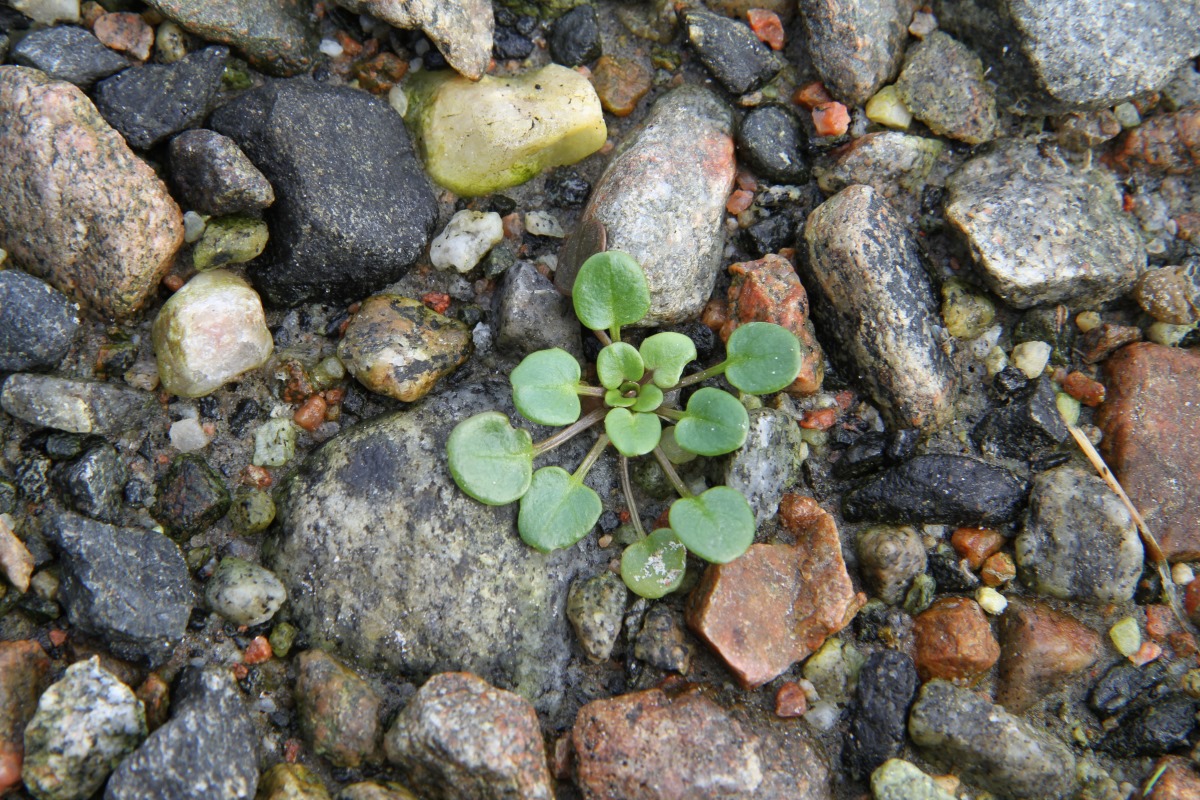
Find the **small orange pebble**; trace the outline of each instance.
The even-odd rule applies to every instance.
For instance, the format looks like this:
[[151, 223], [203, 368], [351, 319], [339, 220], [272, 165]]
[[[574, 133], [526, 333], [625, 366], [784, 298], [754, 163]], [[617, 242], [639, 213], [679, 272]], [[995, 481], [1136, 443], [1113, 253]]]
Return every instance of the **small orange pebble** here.
[[739, 189], [734, 191], [729, 197], [726, 204], [726, 211], [731, 214], [736, 215], [741, 213], [750, 207], [753, 202], [754, 196], [753, 192]]
[[1097, 407], [1103, 402], [1106, 396], [1106, 386], [1076, 370], [1067, 375], [1062, 382], [1063, 389], [1073, 398], [1090, 407]]
[[775, 714], [782, 718], [791, 718], [803, 716], [807, 710], [808, 701], [805, 693], [798, 683], [789, 681], [781, 685], [775, 696]]
[[48, 633], [48, 637], [50, 640], [54, 647], [61, 647], [68, 639], [66, 631], [59, 629], [51, 629]]
[[1146, 615], [1146, 631], [1148, 636], [1155, 641], [1164, 641], [1167, 635], [1175, 626], [1173, 615], [1169, 607], [1162, 604], [1150, 604], [1145, 607]]
[[855, 394], [849, 390], [842, 390], [834, 395], [834, 399], [840, 409], [844, 412], [849, 410], [853, 405], [855, 401]]
[[758, 185], [757, 180], [753, 174], [744, 170], [738, 170], [735, 178], [735, 182], [738, 189], [754, 192], [758, 189]]
[[630, 512], [626, 509], [621, 509], [618, 513], [618, 517], [621, 523], [626, 524], [631, 521], [631, 516]]
[[140, 61], [144, 61], [149, 58], [155, 39], [155, 32], [140, 15], [130, 12], [111, 12], [98, 17], [93, 24], [93, 33], [103, 44], [113, 50], [126, 53]]
[[819, 105], [812, 110], [812, 119], [818, 135], [828, 137], [844, 135], [848, 129], [850, 119], [848, 111], [844, 104], [837, 102], [830, 102]]
[[505, 238], [519, 240], [523, 236], [524, 230], [524, 225], [520, 213], [514, 212], [502, 217], [502, 227]]
[[83, 3], [81, 7], [81, 21], [83, 26], [90, 30], [94, 27], [95, 21], [108, 12], [98, 3], [93, 0], [88, 0], [88, 2]]
[[754, 8], [748, 10], [747, 15], [748, 22], [752, 30], [761, 41], [777, 51], [783, 48], [785, 41], [783, 25], [778, 15], [770, 10]]
[[442, 314], [450, 307], [451, 299], [448, 294], [441, 292], [428, 292], [422, 295], [421, 300], [424, 305], [437, 313]]
[[169, 464], [170, 458], [166, 453], [161, 453], [156, 456], [156, 462], [161, 465]]
[[1193, 616], [1200, 607], [1200, 578], [1196, 578], [1186, 585], [1184, 597], [1184, 607], [1185, 611], [1189, 616]]
[[1148, 641], [1144, 641], [1138, 651], [1128, 658], [1135, 666], [1143, 666], [1159, 658], [1162, 654], [1162, 650], [1161, 646], [1154, 642]]
[[292, 738], [285, 741], [284, 748], [284, 760], [288, 763], [296, 763], [301, 750], [302, 744], [298, 739]]
[[314, 394], [307, 399], [294, 414], [293, 419], [298, 426], [310, 432], [316, 430], [324, 420], [328, 406], [325, 400], [318, 394]]
[[162, 283], [170, 292], [175, 292], [182, 288], [184, 281], [182, 277], [174, 273], [164, 276]]
[[248, 465], [243, 471], [241, 477], [241, 482], [246, 485], [261, 490], [270, 486], [273, 481], [271, 474], [265, 468], [254, 465]]
[[1000, 550], [1004, 543], [1004, 536], [995, 530], [963, 527], [956, 529], [951, 536], [951, 543], [956, 552], [967, 561], [972, 570], [980, 570], [987, 558]]
[[362, 51], [362, 44], [352, 37], [345, 31], [339, 29], [334, 33], [334, 38], [343, 50], [343, 55], [351, 59], [360, 55]]
[[1132, 213], [1136, 206], [1136, 201], [1132, 194], [1124, 194], [1122, 198], [1122, 210], [1128, 213]]
[[998, 552], [988, 557], [983, 564], [980, 575], [982, 582], [987, 586], [994, 588], [1010, 581], [1016, 577], [1016, 567], [1011, 556], [1003, 552]]
[[714, 297], [708, 301], [703, 310], [701, 316], [701, 322], [707, 327], [715, 332], [719, 332], [727, 322], [728, 318], [728, 308], [726, 300], [723, 298]]
[[1200, 652], [1195, 637], [1189, 631], [1178, 631], [1168, 634], [1168, 642], [1179, 658], [1188, 658], [1193, 656]]
[[598, 152], [602, 155], [606, 155], [612, 152], [615, 147], [614, 143], [611, 139], [607, 139], [601, 147]]
[[792, 98], [793, 103], [803, 106], [810, 110], [827, 103], [833, 102], [833, 98], [820, 81], [813, 81], [798, 89], [793, 93]]
[[273, 650], [267, 638], [261, 635], [259, 635], [252, 640], [243, 653], [243, 663], [249, 665], [255, 665], [263, 663], [269, 660], [273, 657]]
[[340, 404], [344, 400], [346, 393], [346, 389], [342, 387], [331, 388], [321, 393], [329, 406]]
[[828, 429], [836, 423], [837, 409], [833, 408], [823, 408], [810, 410], [806, 412], [799, 422], [800, 427], [806, 429], [823, 431]]
[[232, 665], [231, 670], [236, 680], [241, 681], [245, 679], [248, 676], [249, 672], [248, 668], [243, 664], [236, 664]]

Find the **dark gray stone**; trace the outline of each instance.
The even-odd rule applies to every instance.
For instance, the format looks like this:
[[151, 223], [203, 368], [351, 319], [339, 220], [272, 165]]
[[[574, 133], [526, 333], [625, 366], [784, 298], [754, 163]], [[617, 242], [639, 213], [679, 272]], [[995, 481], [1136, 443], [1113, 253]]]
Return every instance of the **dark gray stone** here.
[[172, 185], [184, 206], [199, 213], [218, 216], [259, 211], [271, 205], [275, 198], [272, 186], [235, 143], [227, 137], [212, 131], [200, 129], [183, 132], [170, 141], [170, 176]]
[[1098, 714], [1105, 716], [1112, 716], [1149, 690], [1163, 682], [1167, 676], [1167, 667], [1163, 661], [1155, 661], [1143, 666], [1138, 666], [1123, 659], [1112, 666], [1099, 680], [1088, 695], [1088, 705]]
[[189, 453], [177, 456], [163, 477], [157, 495], [157, 501], [151, 512], [155, 519], [162, 524], [167, 531], [177, 538], [201, 533], [224, 516], [230, 507], [231, 497], [222, 477], [198, 454]]
[[910, 0], [799, 0], [799, 12], [804, 21], [807, 44], [813, 63], [827, 88], [834, 96], [850, 105], [861, 105], [898, 72], [916, 2]]
[[73, 508], [81, 514], [108, 522], [115, 522], [121, 506], [126, 475], [124, 464], [115, 448], [111, 444], [102, 441], [95, 444], [79, 457], [63, 465], [56, 474], [57, 483], [64, 496]]
[[859, 672], [857, 698], [852, 708], [843, 757], [852, 776], [860, 780], [867, 778], [874, 770], [890, 758], [898, 756], [905, 740], [907, 716], [920, 683], [913, 660], [903, 653], [893, 650], [881, 650], [870, 655]]
[[62, 513], [47, 528], [48, 535], [59, 550], [62, 581], [60, 595], [70, 621], [81, 633], [101, 639], [112, 653], [124, 659], [144, 661], [154, 668], [166, 662], [183, 636], [193, 602], [190, 580], [184, 559], [175, 543], [155, 531], [120, 528], [70, 513]]
[[582, 360], [583, 352], [580, 327], [570, 299], [559, 292], [550, 280], [537, 271], [531, 262], [520, 261], [505, 272], [495, 297], [495, 323], [497, 331], [496, 344], [500, 348], [520, 358], [540, 349], [561, 348]]
[[172, 694], [172, 717], [119, 765], [109, 780], [104, 796], [105, 800], [142, 800], [153, 797], [175, 800], [248, 800], [254, 796], [259, 777], [256, 749], [257, 736], [243, 700], [230, 672], [226, 668], [208, 667], [203, 669], [189, 668], [180, 679]]
[[739, 126], [737, 141], [739, 152], [762, 177], [781, 183], [793, 184], [806, 182], [809, 178], [809, 168], [804, 152], [807, 142], [807, 138], [794, 115], [781, 105], [769, 104], [754, 109], [747, 113]]
[[974, 592], [981, 584], [980, 578], [971, 569], [968, 561], [960, 556], [951, 546], [940, 544], [928, 554], [927, 571], [928, 575], [933, 578], [939, 592]]
[[1034, 591], [1060, 598], [1100, 604], [1125, 602], [1131, 599], [1143, 567], [1144, 553], [1142, 542], [1128, 510], [1101, 478], [1072, 466], [1063, 466], [1040, 474], [1034, 479], [1023, 531], [1016, 541], [1015, 554], [1021, 577]]
[[1043, 377], [1038, 379], [1032, 392], [1025, 392], [1007, 405], [991, 410], [973, 430], [972, 435], [984, 454], [1010, 458], [1029, 458], [1039, 451], [1056, 446], [1067, 439], [1069, 433], [1057, 407], [1054, 385], [1049, 378]]
[[96, 107], [104, 117], [134, 148], [147, 149], [171, 135], [200, 123], [209, 110], [220, 84], [228, 56], [227, 47], [210, 47], [191, 54], [173, 64], [149, 64], [126, 70], [97, 84], [95, 92]]
[[927, 125], [934, 133], [972, 144], [980, 144], [996, 138], [999, 129], [995, 98], [986, 80], [982, 62], [970, 48], [941, 31], [935, 31], [909, 49], [905, 57], [903, 68], [895, 85], [900, 98], [916, 118]]
[[264, 214], [272, 233], [265, 253], [250, 266], [253, 281], [270, 302], [289, 305], [316, 299], [339, 301], [361, 298], [400, 278], [424, 250], [437, 219], [436, 204], [430, 184], [417, 160], [402, 120], [391, 107], [362, 91], [300, 79], [271, 82], [247, 93], [213, 113], [211, 127], [234, 140], [274, 186], [277, 202]]
[[157, 405], [152, 394], [119, 385], [26, 373], [10, 375], [0, 391], [0, 404], [6, 412], [33, 425], [48, 427], [73, 433], [117, 434], [145, 423]]
[[1001, 524], [1015, 519], [1025, 499], [1025, 485], [1007, 469], [968, 457], [948, 454], [928, 454], [916, 457], [876, 476], [843, 497], [843, 508], [846, 519], [902, 523], [917, 523], [985, 526]]
[[928, 682], [922, 688], [909, 716], [908, 731], [913, 740], [934, 763], [960, 770], [964, 779], [997, 795], [1015, 800], [1065, 800], [1076, 789], [1075, 759], [1067, 746], [969, 690], [939, 679]]
[[1134, 708], [1122, 716], [1118, 723], [1100, 743], [1098, 748], [1119, 757], [1150, 756], [1162, 755], [1188, 744], [1188, 739], [1197, 724], [1196, 717], [1197, 701], [1188, 695], [1177, 692], [1161, 698], [1156, 698]]
[[64, 295], [43, 281], [16, 269], [0, 270], [0, 372], [48, 369], [58, 366], [68, 351], [79, 325], [79, 312], [77, 306]]
[[555, 62], [567, 66], [579, 66], [598, 59], [602, 53], [600, 30], [595, 7], [589, 3], [574, 7], [555, 22], [549, 38], [550, 53]]
[[16, 64], [39, 69], [53, 79], [67, 81], [85, 89], [90, 87], [97, 81], [129, 67], [130, 62], [105, 46], [90, 32], [76, 26], [61, 25], [30, 32], [11, 51], [11, 61]]
[[662, 603], [654, 603], [647, 612], [634, 641], [633, 657], [661, 670], [686, 673], [691, 663], [694, 647], [688, 639], [683, 619], [679, 613]]
[[1065, 301], [1087, 309], [1126, 293], [1146, 268], [1146, 251], [1133, 217], [1121, 210], [1121, 195], [1108, 172], [1099, 169], [1084, 173], [1041, 156], [1036, 144], [1006, 144], [967, 162], [947, 180], [945, 219], [964, 236], [983, 280], [992, 291], [1010, 305], [1022, 309]]
[[894, 605], [902, 601], [916, 576], [926, 571], [927, 555], [920, 534], [912, 526], [895, 526], [881, 525], [870, 527], [859, 535], [856, 547], [859, 559], [859, 572], [874, 594], [885, 602]]
[[896, 427], [938, 428], [949, 420], [953, 412], [954, 377], [951, 362], [938, 344], [941, 316], [914, 237], [886, 199], [868, 186], [850, 186], [817, 208], [809, 217], [804, 234], [807, 258], [802, 259], [801, 277], [813, 300], [812, 309], [817, 328], [837, 345], [826, 350], [851, 376], [858, 376], [887, 419]]
[[759, 88], [778, 73], [784, 63], [778, 56], [757, 38], [747, 25], [739, 21], [705, 11], [689, 10], [682, 15], [689, 41], [705, 66], [730, 93], [741, 95]]

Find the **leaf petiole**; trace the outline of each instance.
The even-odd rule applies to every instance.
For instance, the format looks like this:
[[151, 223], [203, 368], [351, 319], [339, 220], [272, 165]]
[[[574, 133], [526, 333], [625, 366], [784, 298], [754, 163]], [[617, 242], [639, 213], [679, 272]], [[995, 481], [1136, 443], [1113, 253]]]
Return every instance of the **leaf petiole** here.
[[707, 369], [684, 378], [673, 388], [681, 388], [698, 383], [721, 374], [725, 372], [728, 362], [724, 361], [716, 365]]
[[680, 409], [670, 408], [661, 405], [659, 408], [655, 409], [654, 413], [667, 420], [676, 422], [686, 418], [686, 413]]
[[572, 480], [577, 483], [581, 483], [610, 442], [609, 438], [605, 433], [601, 433], [596, 441], [572, 476]]
[[594, 387], [582, 384], [580, 384], [575, 387], [575, 392], [579, 395], [599, 397], [603, 397], [607, 390], [602, 387]]
[[621, 455], [619, 459], [619, 472], [621, 484], [632, 523], [640, 539], [645, 538], [646, 533], [642, 525], [632, 490], [629, 473], [627, 456]]
[[533, 445], [534, 458], [554, 449], [570, 440], [583, 431], [600, 422], [609, 409], [599, 407], [581, 418], [576, 422], [544, 440]]
[[660, 446], [656, 446], [653, 452], [656, 459], [674, 488], [680, 496], [686, 498], [694, 496], [675, 470], [665, 453]]

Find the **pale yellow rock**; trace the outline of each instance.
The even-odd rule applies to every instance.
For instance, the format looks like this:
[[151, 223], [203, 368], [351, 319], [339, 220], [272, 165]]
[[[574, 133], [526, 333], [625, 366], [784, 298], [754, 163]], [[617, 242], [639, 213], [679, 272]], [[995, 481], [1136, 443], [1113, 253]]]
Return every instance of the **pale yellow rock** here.
[[247, 372], [263, 365], [271, 355], [273, 342], [258, 294], [242, 279], [225, 269], [199, 273], [165, 303], [154, 323], [152, 335], [161, 383], [168, 392], [185, 397], [198, 397], [206, 395]]
[[462, 196], [484, 195], [528, 181], [546, 168], [576, 163], [605, 145], [607, 133], [600, 101], [591, 83], [580, 73], [559, 65], [553, 64], [513, 77], [485, 76], [475, 83], [444, 71], [418, 74], [409, 89], [407, 119], [428, 172], [436, 182]]
[[12, 527], [12, 519], [6, 514], [0, 514], [0, 568], [10, 584], [22, 593], [28, 591], [30, 580], [34, 567], [34, 559], [24, 544], [14, 533]]
[[868, 119], [874, 123], [899, 130], [907, 130], [912, 120], [913, 116], [901, 99], [894, 85], [884, 87], [867, 101], [865, 108]]

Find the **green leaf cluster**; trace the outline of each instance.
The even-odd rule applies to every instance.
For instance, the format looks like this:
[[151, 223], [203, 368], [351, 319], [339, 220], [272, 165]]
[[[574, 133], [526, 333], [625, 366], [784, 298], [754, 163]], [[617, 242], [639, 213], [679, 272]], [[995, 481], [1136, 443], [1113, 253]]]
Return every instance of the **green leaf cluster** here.
[[[720, 485], [694, 495], [671, 466], [699, 456], [712, 457], [732, 453], [745, 443], [749, 415], [738, 398], [720, 389], [705, 386], [691, 393], [682, 409], [677, 403], [687, 387], [722, 373], [731, 385], [747, 395], [779, 392], [795, 381], [804, 354], [796, 337], [781, 326], [756, 321], [737, 328], [728, 340], [726, 361], [684, 378], [685, 367], [698, 357], [690, 338], [670, 331], [649, 335], [636, 347], [621, 340], [621, 328], [638, 322], [650, 309], [650, 293], [640, 266], [629, 254], [611, 250], [593, 255], [580, 268], [572, 294], [576, 316], [605, 343], [594, 367], [599, 386], [583, 383], [580, 365], [568, 352], [557, 348], [530, 353], [510, 375], [514, 405], [521, 416], [540, 425], [568, 427], [536, 445], [527, 431], [514, 427], [504, 414], [488, 411], [460, 422], [449, 438], [446, 447], [450, 472], [457, 485], [473, 499], [496, 506], [520, 501], [517, 525], [522, 540], [542, 553], [574, 545], [593, 529], [602, 511], [602, 501], [583, 479], [610, 443], [624, 460], [653, 453], [681, 496], [669, 508], [669, 526], [644, 535], [626, 479], [626, 500], [640, 538], [624, 550], [620, 571], [627, 586], [642, 597], [657, 598], [677, 589], [684, 579], [687, 552], [712, 563], [726, 563], [742, 555], [753, 541], [756, 520], [745, 498], [736, 490]], [[533, 459], [601, 422], [604, 430], [574, 474], [554, 465], [533, 470]]]

